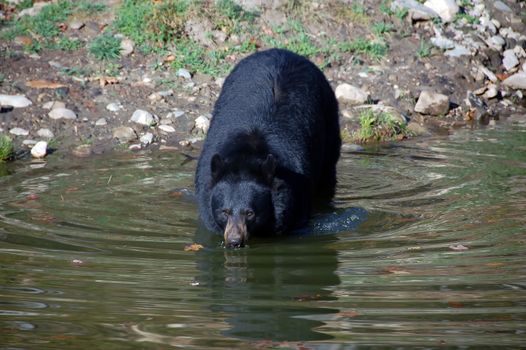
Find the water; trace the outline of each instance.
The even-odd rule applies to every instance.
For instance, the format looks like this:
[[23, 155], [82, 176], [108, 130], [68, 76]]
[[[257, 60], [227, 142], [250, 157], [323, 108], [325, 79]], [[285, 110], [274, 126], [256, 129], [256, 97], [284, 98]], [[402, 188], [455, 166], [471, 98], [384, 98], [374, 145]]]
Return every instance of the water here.
[[[165, 349], [171, 348], [276, 349], [352, 349], [406, 347], [429, 348], [520, 348], [526, 343], [526, 128], [511, 126], [459, 132], [447, 138], [422, 139], [369, 149], [365, 153], [343, 154], [339, 166], [339, 185], [335, 202], [337, 216], [350, 211], [357, 214], [360, 223], [343, 232], [252, 241], [249, 248], [234, 251], [222, 249], [220, 239], [198, 229], [195, 203], [179, 188], [192, 188], [194, 164], [173, 153], [121, 154], [83, 159], [71, 159], [52, 154], [45, 163], [19, 162], [1, 168], [0, 190], [0, 349]], [[196, 252], [183, 249], [194, 241], [205, 247]], [[330, 213], [317, 218], [321, 223]]]

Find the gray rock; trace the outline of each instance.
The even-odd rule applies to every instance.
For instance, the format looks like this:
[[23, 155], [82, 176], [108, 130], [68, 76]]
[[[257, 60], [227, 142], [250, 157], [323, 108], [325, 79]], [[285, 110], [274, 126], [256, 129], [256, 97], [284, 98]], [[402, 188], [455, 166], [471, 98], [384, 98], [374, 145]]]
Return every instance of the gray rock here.
[[480, 28], [484, 30], [484, 29], [489, 31], [492, 35], [495, 35], [497, 32], [497, 28], [496, 26], [491, 20], [488, 16], [484, 16], [480, 18]]
[[210, 120], [206, 116], [202, 115], [195, 119], [195, 126], [194, 128], [199, 132], [205, 133], [206, 134], [210, 126]]
[[128, 56], [134, 52], [134, 42], [130, 39], [126, 38], [122, 40], [120, 44], [120, 53], [122, 57]]
[[37, 135], [42, 138], [48, 139], [52, 139], [55, 136], [53, 132], [49, 129], [45, 128], [42, 128], [37, 131]]
[[38, 141], [31, 139], [26, 139], [22, 141], [22, 143], [23, 145], [32, 147], [36, 144], [37, 144]]
[[114, 112], [116, 112], [122, 109], [123, 109], [123, 105], [119, 102], [112, 102], [114, 103], [109, 103], [106, 107], [107, 110]]
[[496, 85], [494, 84], [490, 84], [489, 86], [488, 84], [487, 90], [484, 94], [483, 96], [487, 99], [490, 99], [496, 97], [498, 94], [498, 89]]
[[60, 119], [73, 120], [77, 119], [77, 117], [75, 113], [71, 110], [66, 108], [53, 108], [48, 114], [48, 116], [52, 119], [56, 120]]
[[44, 141], [39, 141], [32, 147], [31, 151], [31, 155], [35, 158], [44, 158], [47, 154], [47, 149], [48, 143]]
[[59, 69], [65, 68], [64, 67], [61, 63], [54, 61], [49, 61], [48, 63], [51, 67]]
[[17, 127], [10, 129], [9, 132], [10, 133], [16, 136], [25, 136], [29, 135], [29, 131], [25, 129]]
[[437, 47], [443, 49], [443, 50], [452, 49], [455, 47], [455, 42], [447, 38], [438, 35], [430, 39], [431, 43]]
[[519, 61], [515, 54], [514, 50], [508, 49], [503, 52], [503, 65], [506, 70], [509, 71], [515, 67], [519, 65]]
[[429, 8], [438, 14], [444, 22], [450, 22], [454, 19], [456, 14], [459, 10], [459, 6], [456, 4], [455, 0], [427, 0], [424, 4], [424, 6]]
[[64, 102], [56, 101], [51, 101], [44, 103], [42, 106], [42, 108], [50, 110], [58, 108], [64, 108], [66, 107]]
[[455, 44], [454, 48], [445, 52], [444, 55], [451, 57], [458, 57], [466, 55], [471, 55], [471, 54], [470, 50], [463, 46], [458, 44]]
[[0, 94], [0, 105], [7, 106], [11, 106], [14, 108], [21, 108], [29, 106], [33, 103], [23, 95], [8, 95]]
[[83, 144], [75, 147], [71, 150], [71, 153], [75, 156], [81, 158], [89, 157], [92, 153], [92, 146], [88, 144]]
[[107, 125], [107, 120], [104, 118], [99, 118], [95, 123], [96, 126], [103, 126]]
[[512, 13], [513, 11], [510, 7], [501, 1], [495, 1], [493, 4], [494, 8], [498, 10], [503, 12]]
[[503, 49], [502, 48], [505, 44], [505, 40], [499, 35], [494, 35], [486, 40], [487, 45], [492, 48], [499, 51]]
[[414, 110], [419, 113], [423, 114], [432, 115], [444, 115], [448, 113], [449, 109], [449, 98], [445, 95], [425, 90], [426, 91], [422, 91], [416, 104]]
[[173, 126], [165, 124], [161, 125], [159, 125], [159, 129], [164, 132], [168, 133], [172, 133], [176, 131], [176, 130]]
[[178, 77], [182, 77], [186, 79], [190, 80], [192, 77], [189, 71], [183, 68], [178, 69], [178, 70], [176, 74]]
[[335, 90], [335, 94], [337, 99], [341, 102], [347, 103], [351, 105], [356, 105], [365, 103], [369, 97], [368, 93], [359, 88], [349, 84], [344, 83], [337, 86]]
[[133, 114], [130, 120], [130, 121], [143, 125], [150, 126], [154, 125], [158, 122], [158, 118], [150, 113], [144, 110], [138, 109]]
[[414, 122], [409, 122], [407, 126], [407, 131], [408, 129], [409, 133], [415, 136], [427, 135], [430, 133], [429, 132], [426, 128], [422, 126], [418, 123]]
[[502, 82], [503, 85], [509, 87], [513, 89], [521, 89], [526, 90], [526, 72], [520, 72], [515, 74], [509, 77]]
[[74, 20], [69, 23], [69, 26], [71, 29], [78, 30], [82, 29], [85, 25], [86, 24], [82, 21], [78, 20]]
[[423, 5], [415, 0], [394, 0], [391, 4], [391, 8], [393, 11], [399, 9], [404, 8], [408, 10], [411, 19], [416, 21], [419, 20], [428, 20], [440, 16], [436, 12], [428, 7]]
[[153, 141], [154, 136], [153, 134], [148, 132], [149, 133], [146, 133], [140, 137], [140, 142], [143, 144], [148, 145], [152, 143]]
[[130, 127], [124, 126], [120, 126], [122, 127], [115, 128], [113, 131], [113, 138], [119, 139], [118, 140], [122, 143], [124, 143], [137, 139], [137, 136], [134, 130]]

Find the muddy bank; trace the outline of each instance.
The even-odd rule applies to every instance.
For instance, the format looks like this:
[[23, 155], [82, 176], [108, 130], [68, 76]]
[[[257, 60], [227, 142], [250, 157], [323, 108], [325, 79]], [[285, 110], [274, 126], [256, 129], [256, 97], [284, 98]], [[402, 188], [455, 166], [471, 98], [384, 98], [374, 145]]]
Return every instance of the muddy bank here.
[[[395, 139], [447, 133], [456, 128], [471, 128], [492, 123], [525, 122], [526, 56], [525, 3], [516, 1], [427, 1], [424, 5], [415, 1], [339, 1], [319, 2], [263, 1], [237, 1], [242, 7], [228, 7], [240, 12], [221, 13], [223, 4], [238, 5], [228, 1], [205, 8], [208, 18], [189, 10], [172, 18], [185, 18], [172, 45], [166, 44], [159, 50], [147, 50], [132, 33], [114, 25], [115, 21], [123, 21], [123, 8], [132, 9], [126, 1], [99, 1], [100, 9], [69, 5], [65, 2], [37, 2], [24, 10], [14, 1], [1, 2], [2, 38], [0, 45], [0, 90], [1, 98], [0, 132], [11, 137], [17, 150], [28, 150], [38, 141], [46, 141], [51, 149], [80, 156], [117, 149], [161, 148], [196, 153], [207, 129], [213, 104], [219, 93], [223, 80], [231, 66], [253, 51], [275, 46], [285, 47], [307, 55], [324, 70], [339, 98], [343, 130], [352, 137], [360, 127], [360, 106], [371, 104], [394, 115], [396, 120], [407, 125], [406, 132]], [[69, 11], [52, 25], [59, 29], [51, 40], [32, 31], [12, 31], [29, 16], [38, 16], [38, 10], [58, 4]], [[115, 57], [99, 59], [99, 55], [111, 55], [111, 47], [95, 52], [92, 44], [101, 38], [117, 38], [119, 47]], [[186, 58], [197, 51], [204, 54], [193, 61], [180, 60], [183, 50]], [[204, 60], [219, 53], [223, 54], [214, 64]], [[24, 96], [29, 102], [12, 101], [14, 95]], [[232, 19], [219, 25], [213, 21], [223, 18]], [[347, 137], [349, 143], [359, 142], [359, 138]]]

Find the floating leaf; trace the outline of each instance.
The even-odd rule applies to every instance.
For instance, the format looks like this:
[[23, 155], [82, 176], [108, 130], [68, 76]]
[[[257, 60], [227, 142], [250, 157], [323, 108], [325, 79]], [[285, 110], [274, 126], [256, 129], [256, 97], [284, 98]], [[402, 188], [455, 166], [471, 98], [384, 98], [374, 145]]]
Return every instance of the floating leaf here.
[[201, 250], [203, 247], [204, 249], [203, 245], [196, 243], [191, 243], [193, 244], [189, 244], [184, 247], [184, 251], [193, 251], [193, 252]]
[[451, 245], [448, 247], [452, 250], [457, 251], [464, 251], [469, 249], [469, 248], [461, 244], [457, 244], [455, 245]]

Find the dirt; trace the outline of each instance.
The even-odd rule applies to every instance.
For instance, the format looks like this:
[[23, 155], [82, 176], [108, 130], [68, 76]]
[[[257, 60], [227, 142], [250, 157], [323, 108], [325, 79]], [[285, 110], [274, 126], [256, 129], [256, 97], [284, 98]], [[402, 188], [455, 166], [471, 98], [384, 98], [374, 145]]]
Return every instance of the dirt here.
[[[163, 62], [164, 57], [152, 54], [146, 55], [136, 49], [132, 54], [113, 62], [99, 61], [89, 54], [85, 46], [75, 51], [42, 50], [35, 54], [29, 53], [16, 40], [0, 42], [0, 72], [3, 77], [0, 93], [25, 95], [34, 103], [27, 108], [4, 109], [0, 115], [0, 127], [4, 133], [16, 126], [31, 131], [28, 137], [15, 137], [15, 147], [24, 148], [23, 139], [39, 139], [36, 133], [39, 128], [49, 128], [56, 135], [51, 144], [61, 152], [68, 152], [80, 145], [90, 145], [93, 154], [129, 147], [113, 138], [113, 130], [120, 126], [131, 126], [139, 136], [149, 131], [154, 134], [154, 143], [147, 147], [175, 149], [190, 153], [197, 152], [203, 135], [194, 129], [194, 120], [199, 116], [209, 114], [220, 91], [222, 76], [216, 77], [194, 72], [191, 80], [176, 76], [176, 70]], [[422, 41], [434, 36], [432, 21], [412, 22], [409, 18], [401, 19], [391, 16], [394, 28], [384, 36], [389, 48], [387, 54], [380, 60], [366, 60], [360, 64], [355, 64], [356, 56], [347, 52], [324, 71], [334, 88], [340, 83], [349, 83], [369, 92], [373, 102], [395, 107], [424, 128], [422, 134], [447, 133], [456, 128], [480, 127], [479, 121], [469, 115], [465, 100], [468, 91], [473, 91], [487, 84], [476, 80], [471, 71], [481, 61], [498, 73], [502, 71], [498, 57], [486, 52], [481, 52], [474, 56], [447, 58], [439, 49], [432, 49], [430, 57], [418, 57], [416, 53]], [[344, 40], [369, 35], [366, 29], [371, 23], [386, 20], [379, 8], [381, 1], [367, 0], [362, 2], [366, 12], [367, 22], [348, 22], [324, 17], [324, 4], [311, 7], [301, 19], [310, 33], [325, 33], [329, 37]], [[426, 116], [414, 112], [414, 104], [423, 89], [429, 89], [449, 96], [452, 108], [447, 116]], [[524, 98], [510, 99], [511, 103], [503, 104], [503, 96], [494, 99], [486, 101], [489, 115], [483, 123], [505, 122], [508, 115], [524, 113]], [[128, 121], [135, 109], [143, 109], [164, 119], [170, 112], [177, 110], [185, 112], [181, 117], [172, 119], [175, 132], [167, 133], [154, 126], [144, 126]], [[64, 35], [78, 38], [86, 44], [101, 33], [112, 17], [98, 16], [83, 19], [85, 25], [80, 29], [64, 28]], [[272, 1], [273, 6], [261, 12], [257, 20], [263, 31], [271, 23], [284, 21], [289, 10], [281, 2]], [[79, 117], [75, 120], [53, 120], [48, 117], [48, 111], [41, 106], [47, 101], [61, 101]], [[342, 123], [343, 127], [356, 128], [357, 118], [350, 106], [341, 104]], [[27, 81], [42, 80], [66, 85], [58, 88], [30, 88]], [[65, 73], [66, 69], [76, 67], [91, 72], [86, 78]], [[112, 102], [120, 102], [124, 108], [116, 112], [108, 111], [105, 106]], [[173, 89], [173, 95], [154, 99], [149, 97], [154, 93]], [[101, 126], [94, 124], [100, 118], [105, 118], [108, 124]], [[107, 72], [108, 66], [119, 72], [115, 77]], [[113, 9], [120, 5], [118, 1], [107, 2]], [[244, 56], [238, 54], [233, 60], [237, 62]], [[351, 6], [349, 1], [337, 6]], [[311, 58], [318, 63], [316, 56]]]

